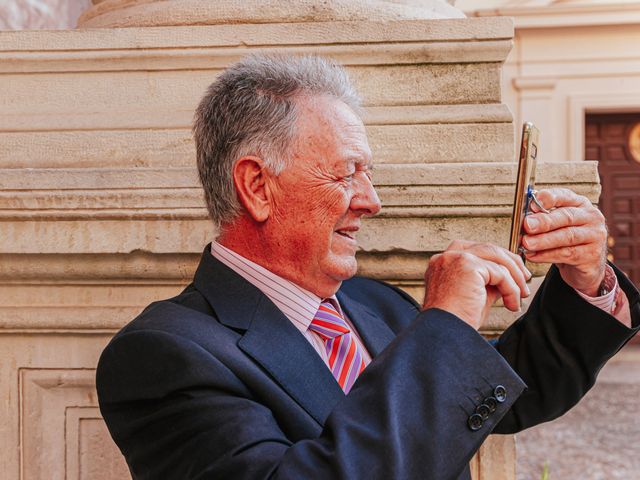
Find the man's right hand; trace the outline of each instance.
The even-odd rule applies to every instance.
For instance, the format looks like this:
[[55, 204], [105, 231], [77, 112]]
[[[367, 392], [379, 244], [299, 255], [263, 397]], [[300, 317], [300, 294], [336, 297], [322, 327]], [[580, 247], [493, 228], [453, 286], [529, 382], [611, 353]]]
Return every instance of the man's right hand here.
[[520, 257], [503, 248], [491, 244], [457, 240], [451, 243], [444, 252], [431, 257], [425, 276], [426, 289], [423, 309], [438, 308], [454, 314], [477, 330], [482, 326], [494, 302], [501, 297], [506, 308], [514, 312], [520, 310], [520, 299], [531, 295], [526, 282], [531, 276]]

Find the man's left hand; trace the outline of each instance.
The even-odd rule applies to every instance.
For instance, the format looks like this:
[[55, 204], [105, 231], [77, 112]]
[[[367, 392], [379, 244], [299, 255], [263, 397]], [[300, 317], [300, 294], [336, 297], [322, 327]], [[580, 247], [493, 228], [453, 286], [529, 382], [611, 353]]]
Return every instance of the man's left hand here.
[[589, 296], [597, 296], [600, 285], [604, 278], [607, 247], [607, 232], [604, 215], [585, 197], [563, 188], [555, 188], [536, 192], [537, 199], [550, 213], [543, 213], [534, 204], [532, 208], [534, 212], [526, 216], [524, 224], [526, 234], [523, 239], [522, 245], [527, 251], [526, 257], [529, 261], [543, 263], [555, 263], [558, 267], [563, 280], [573, 288]]

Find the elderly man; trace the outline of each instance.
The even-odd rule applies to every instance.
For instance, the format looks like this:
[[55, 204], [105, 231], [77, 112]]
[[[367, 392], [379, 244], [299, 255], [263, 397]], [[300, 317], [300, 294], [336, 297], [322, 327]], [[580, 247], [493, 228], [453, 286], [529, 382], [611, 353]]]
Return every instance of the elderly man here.
[[493, 245], [456, 241], [428, 263], [425, 302], [420, 306], [402, 291], [381, 282], [356, 276], [357, 233], [363, 217], [377, 214], [381, 206], [372, 183], [372, 159], [356, 96], [343, 69], [317, 57], [252, 56], [229, 68], [213, 83], [197, 109], [194, 129], [200, 176], [211, 217], [220, 235], [204, 252], [192, 284], [177, 297], [154, 303], [113, 338], [100, 359], [97, 381], [101, 412], [135, 479], [363, 479], [469, 479], [468, 462], [490, 432], [511, 433], [563, 414], [592, 386], [599, 368], [637, 331], [640, 320], [639, 294], [630, 282], [604, 259], [606, 231], [602, 215], [584, 198], [566, 190], [543, 191], [538, 197], [551, 212], [529, 215], [524, 243], [530, 260], [555, 263], [527, 312], [492, 345], [477, 333], [497, 298], [515, 312], [529, 292], [526, 282], [530, 275], [519, 257]]

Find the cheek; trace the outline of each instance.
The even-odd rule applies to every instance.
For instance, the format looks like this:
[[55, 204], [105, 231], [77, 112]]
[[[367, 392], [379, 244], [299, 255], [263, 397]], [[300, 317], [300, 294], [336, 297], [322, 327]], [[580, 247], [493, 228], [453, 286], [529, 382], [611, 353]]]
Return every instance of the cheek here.
[[350, 202], [350, 193], [342, 185], [322, 186], [322, 187], [307, 189], [304, 196], [297, 191], [292, 195], [285, 195], [281, 200], [276, 217], [279, 224], [279, 229], [282, 239], [286, 238], [290, 247], [298, 249], [302, 252], [309, 252], [313, 250], [320, 250], [329, 248], [332, 236], [336, 226], [348, 211]]
[[330, 223], [335, 223], [335, 221], [345, 215], [350, 205], [351, 193], [350, 189], [342, 186], [335, 186], [334, 188], [325, 190], [322, 194], [314, 198], [315, 202], [312, 208], [314, 212], [317, 212], [317, 217], [323, 217]]
[[308, 192], [308, 195], [300, 200], [294, 208], [301, 224], [309, 225], [313, 230], [320, 230], [324, 229], [333, 231], [338, 220], [344, 216], [349, 209], [350, 199], [350, 191], [341, 185], [332, 185], [331, 188], [318, 188]]

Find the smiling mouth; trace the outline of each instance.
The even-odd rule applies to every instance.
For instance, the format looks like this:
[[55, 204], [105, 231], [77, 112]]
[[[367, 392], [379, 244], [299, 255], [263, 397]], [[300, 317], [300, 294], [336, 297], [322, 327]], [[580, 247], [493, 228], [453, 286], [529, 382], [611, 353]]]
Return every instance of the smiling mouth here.
[[354, 229], [344, 229], [336, 230], [335, 233], [352, 240], [355, 240], [355, 235], [358, 229], [356, 228]]

